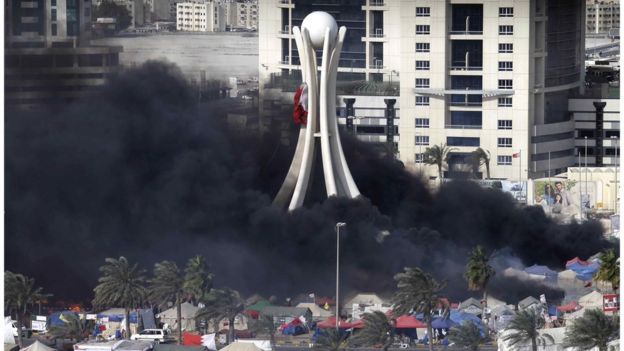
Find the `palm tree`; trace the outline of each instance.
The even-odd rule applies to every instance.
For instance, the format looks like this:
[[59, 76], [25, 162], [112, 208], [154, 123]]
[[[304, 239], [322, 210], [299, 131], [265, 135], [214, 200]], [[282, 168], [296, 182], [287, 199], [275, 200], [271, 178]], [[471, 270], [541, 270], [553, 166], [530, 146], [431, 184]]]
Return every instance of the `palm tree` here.
[[62, 325], [58, 325], [50, 326], [49, 333], [55, 337], [59, 337], [74, 340], [74, 339], [79, 342], [85, 339], [89, 334], [91, 324], [85, 319], [79, 318], [81, 317], [74, 313], [69, 313], [65, 314], [61, 314], [61, 319], [64, 323]]
[[16, 311], [18, 343], [21, 349], [23, 347], [22, 334], [22, 323], [28, 306], [32, 305], [49, 295], [42, 293], [42, 287], [35, 287], [35, 279], [27, 277], [21, 274], [13, 273], [9, 271], [5, 271], [4, 284], [4, 300], [5, 307]]
[[620, 274], [619, 269], [619, 256], [616, 254], [614, 249], [609, 249], [600, 255], [601, 266], [596, 275], [596, 280], [606, 282], [610, 282], [612, 286], [613, 290], [617, 291], [619, 287]]
[[[487, 309], [487, 286], [489, 279], [495, 275], [495, 270], [488, 264], [489, 258], [481, 246], [476, 246], [472, 251], [469, 258], [464, 275], [465, 278], [468, 282], [468, 289], [472, 291], [483, 291], [484, 309]], [[485, 318], [485, 312], [482, 317]]]
[[451, 328], [449, 334], [449, 340], [454, 343], [461, 347], [466, 348], [472, 351], [477, 351], [479, 348], [479, 346], [484, 340], [479, 329], [476, 324], [470, 321], [464, 321], [461, 325]]
[[490, 179], [490, 164], [491, 156], [490, 152], [483, 149], [479, 147], [471, 153], [471, 156], [473, 160], [477, 166], [477, 171], [480, 166], [485, 165], [486, 171], [486, 179]]
[[371, 313], [365, 313], [362, 318], [365, 321], [364, 328], [351, 338], [351, 343], [356, 347], [362, 346], [365, 347], [377, 347], [381, 346], [386, 351], [392, 344], [394, 340], [394, 329], [386, 315], [380, 311], [375, 311]]
[[424, 163], [431, 165], [437, 165], [440, 182], [441, 180], [442, 182], [443, 174], [442, 172], [444, 163], [448, 163], [449, 153], [456, 149], [450, 148], [445, 144], [441, 144], [439, 145], [435, 145], [431, 147], [426, 148], [424, 155]]
[[188, 298], [195, 303], [200, 302], [212, 287], [212, 283], [214, 276], [209, 270], [209, 268], [204, 257], [200, 255], [196, 255], [188, 260], [185, 270], [184, 286], [184, 290], [189, 294]]
[[530, 308], [525, 310], [519, 311], [514, 318], [509, 324], [507, 330], [511, 332], [503, 337], [503, 341], [509, 342], [508, 346], [511, 347], [519, 343], [530, 341], [533, 351], [537, 351], [538, 345], [546, 346], [548, 340], [549, 341], [554, 344], [554, 338], [548, 334], [539, 335], [538, 329], [542, 327], [544, 323], [543, 319], [540, 316], [534, 309]]
[[98, 285], [94, 288], [95, 296], [93, 302], [94, 308], [98, 309], [106, 307], [120, 307], [124, 308], [125, 325], [126, 331], [125, 338], [129, 340], [130, 334], [130, 323], [129, 319], [130, 309], [139, 308], [143, 306], [147, 299], [145, 271], [139, 268], [137, 264], [130, 265], [126, 258], [122, 256], [118, 259], [112, 258], [105, 258], [105, 264], [99, 268], [102, 275], [98, 280]]
[[313, 348], [316, 350], [327, 351], [334, 351], [345, 350], [347, 346], [347, 333], [342, 333], [338, 330], [334, 328], [329, 328], [324, 330], [318, 335], [315, 343]]
[[261, 314], [257, 320], [253, 320], [253, 319], [249, 321], [249, 328], [254, 334], [258, 334], [269, 335], [270, 339], [271, 346], [275, 346], [275, 335], [277, 330], [279, 326], [275, 321], [273, 316], [268, 314]]
[[204, 307], [199, 310], [196, 315], [196, 319], [214, 319], [217, 325], [221, 320], [226, 319], [228, 320], [228, 344], [234, 341], [235, 334], [234, 323], [237, 316], [242, 314], [244, 310], [244, 302], [237, 291], [227, 288], [223, 289], [213, 289], [205, 296]]
[[432, 330], [432, 314], [441, 301], [439, 293], [447, 286], [445, 282], [439, 283], [430, 275], [421, 270], [420, 268], [415, 267], [413, 268], [404, 268], [405, 272], [396, 274], [394, 278], [397, 283], [397, 291], [392, 299], [394, 304], [394, 311], [395, 315], [399, 315], [415, 313], [423, 313], [424, 319], [427, 326], [427, 331], [429, 339], [429, 350], [433, 351], [432, 340], [433, 333]]
[[583, 316], [577, 319], [567, 328], [564, 341], [564, 347], [574, 347], [583, 350], [588, 350], [598, 346], [598, 351], [607, 351], [607, 345], [609, 341], [618, 338], [619, 328], [619, 318], [611, 318], [607, 316], [599, 309], [589, 309], [584, 312]]
[[176, 310], [178, 344], [182, 344], [182, 319], [181, 306], [186, 296], [184, 286], [185, 281], [182, 272], [178, 267], [175, 262], [165, 260], [154, 265], [153, 277], [150, 281], [150, 287], [149, 300], [157, 304], [162, 308], [171, 303], [175, 304]]

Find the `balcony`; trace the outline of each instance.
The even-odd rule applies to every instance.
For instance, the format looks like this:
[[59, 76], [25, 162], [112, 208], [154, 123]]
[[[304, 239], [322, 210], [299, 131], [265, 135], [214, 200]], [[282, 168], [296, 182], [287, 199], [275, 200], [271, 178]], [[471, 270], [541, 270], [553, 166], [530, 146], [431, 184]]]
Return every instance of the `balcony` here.
[[453, 30], [448, 33], [451, 35], [482, 35], [483, 33], [483, 31], [470, 30]]
[[450, 66], [450, 70], [453, 71], [482, 71], [484, 67], [480, 66], [471, 66], [460, 62], [458, 63], [454, 63]]
[[369, 64], [369, 69], [382, 69], [384, 68], [383, 64], [383, 60], [375, 60]]
[[383, 0], [370, 0], [369, 2], [369, 6], [385, 6], [385, 1]]
[[482, 129], [482, 125], [466, 125], [450, 124], [446, 124], [445, 127], [445, 129]]
[[383, 28], [375, 28], [374, 31], [369, 34], [369, 37], [372, 38], [383, 38], [384, 36], [383, 32]]
[[287, 35], [291, 34], [291, 30], [289, 25], [285, 25], [283, 29], [279, 31], [279, 34], [283, 34]]

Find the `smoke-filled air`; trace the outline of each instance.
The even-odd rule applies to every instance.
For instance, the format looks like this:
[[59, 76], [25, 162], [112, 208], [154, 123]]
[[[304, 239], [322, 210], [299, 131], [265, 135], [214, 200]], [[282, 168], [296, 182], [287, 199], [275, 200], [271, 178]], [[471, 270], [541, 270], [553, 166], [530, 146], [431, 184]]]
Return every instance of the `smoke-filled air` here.
[[[561, 269], [567, 259], [577, 256], [585, 258], [613, 245], [603, 239], [601, 226], [596, 222], [557, 224], [547, 217], [540, 207], [520, 207], [506, 193], [465, 182], [450, 182], [432, 194], [417, 176], [408, 173], [398, 161], [381, 156], [375, 148], [342, 135], [346, 158], [363, 197], [355, 200], [313, 196], [303, 208], [289, 213], [270, 204], [287, 171], [295, 148], [281, 145], [278, 137], [270, 132], [263, 135], [227, 127], [223, 112], [198, 105], [179, 69], [171, 63], [150, 61], [126, 71], [110, 82], [97, 98], [49, 110], [6, 113], [6, 213], [5, 260], [7, 269], [34, 277], [39, 285], [58, 298], [90, 301], [104, 258], [124, 256], [148, 269], [156, 262], [168, 259], [183, 264], [191, 255], [204, 254], [216, 276], [215, 285], [227, 285], [246, 294], [283, 297], [306, 293], [333, 296], [334, 282], [336, 222], [346, 222], [341, 241], [341, 291], [389, 293], [396, 288], [392, 276], [407, 266], [418, 266], [433, 274], [436, 279], [449, 281], [445, 293], [454, 301], [470, 296], [463, 275], [470, 250], [477, 244], [494, 253], [492, 262], [497, 272], [490, 284], [490, 295], [512, 304], [529, 295], [545, 294], [550, 301], [564, 297], [560, 290], [504, 276], [502, 271], [511, 265], [542, 264]], [[321, 191], [319, 176], [313, 188]]]

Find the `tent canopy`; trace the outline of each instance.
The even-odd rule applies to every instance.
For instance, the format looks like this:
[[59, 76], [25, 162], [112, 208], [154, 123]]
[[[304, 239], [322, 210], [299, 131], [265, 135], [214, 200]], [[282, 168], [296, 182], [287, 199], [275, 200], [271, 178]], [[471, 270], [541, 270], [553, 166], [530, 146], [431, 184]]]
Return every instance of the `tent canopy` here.
[[314, 303], [309, 302], [307, 303], [300, 303], [295, 307], [304, 308], [308, 308], [312, 312], [312, 316], [315, 318], [325, 318], [333, 315], [333, 313], [329, 311], [325, 310]]
[[[183, 319], [194, 319], [196, 314], [199, 309], [200, 308], [188, 302], [181, 303], [181, 314]], [[160, 313], [156, 317], [161, 319], [170, 319], [177, 320], [177, 310], [175, 306]]]
[[554, 271], [550, 269], [546, 266], [540, 265], [535, 264], [535, 265], [525, 268], [525, 272], [529, 274], [536, 275], [544, 276], [548, 278], [552, 278], [557, 276], [557, 272]]
[[580, 306], [577, 301], [571, 301], [570, 303], [557, 307], [558, 310], [562, 312], [571, 312], [575, 311], [580, 308]]
[[410, 315], [402, 315], [397, 318], [396, 321], [395, 327], [400, 329], [405, 328], [411, 328], [409, 329], [418, 328], [426, 328], [426, 324], [416, 319], [414, 316]]
[[[365, 323], [361, 320], [354, 321], [352, 322], [348, 322], [345, 320], [340, 320], [339, 323], [339, 328], [344, 329], [357, 328], [355, 329], [363, 328], [364, 324]], [[335, 328], [336, 324], [336, 316], [332, 316], [330, 317], [324, 321], [317, 323], [317, 327], [320, 328]]]
[[432, 322], [432, 327], [435, 329], [449, 329], [458, 324], [449, 318], [443, 318], [437, 317], [439, 318], [435, 318]]
[[577, 256], [572, 259], [567, 261], [566, 264], [566, 268], [569, 268], [570, 265], [577, 263], [583, 265], [587, 265], [590, 263], [581, 259]]
[[34, 343], [27, 347], [20, 349], [20, 351], [56, 351], [56, 349], [49, 347], [42, 343], [38, 340], [37, 339]]
[[272, 306], [272, 304], [267, 300], [261, 300], [246, 308], [247, 311], [255, 311], [260, 312], [265, 308], [268, 306]]

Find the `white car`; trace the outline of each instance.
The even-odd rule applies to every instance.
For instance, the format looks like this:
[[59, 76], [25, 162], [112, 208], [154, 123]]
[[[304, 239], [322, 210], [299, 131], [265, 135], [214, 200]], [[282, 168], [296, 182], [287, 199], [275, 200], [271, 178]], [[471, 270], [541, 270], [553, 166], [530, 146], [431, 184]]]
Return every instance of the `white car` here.
[[157, 343], [164, 343], [175, 339], [165, 330], [161, 329], [145, 329], [139, 333], [131, 335], [131, 340], [140, 340], [153, 341]]
[[[29, 329], [24, 326], [22, 326], [22, 336], [28, 338], [30, 338], [32, 334], [32, 330]], [[18, 335], [17, 321], [13, 320], [12, 319], [11, 324], [13, 335], [15, 337], [19, 336]]]

